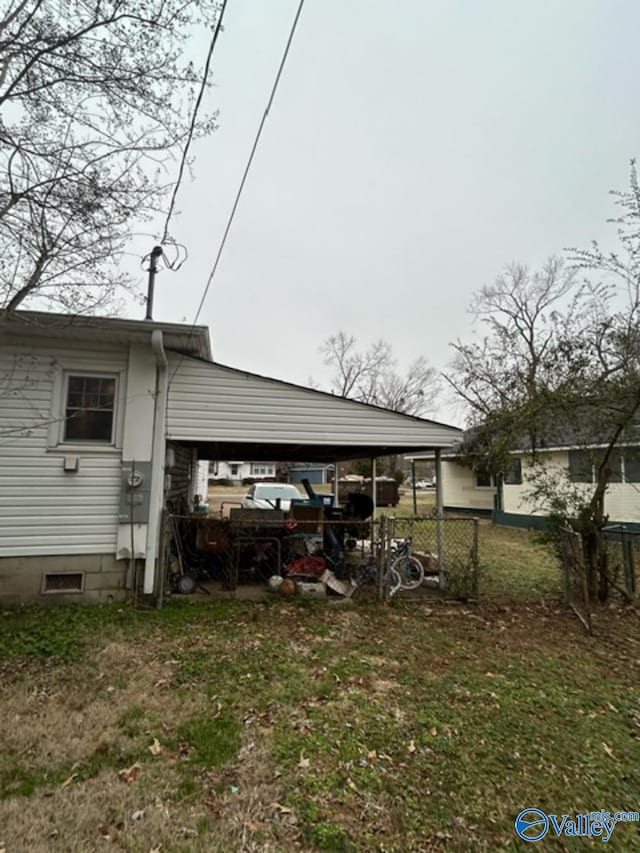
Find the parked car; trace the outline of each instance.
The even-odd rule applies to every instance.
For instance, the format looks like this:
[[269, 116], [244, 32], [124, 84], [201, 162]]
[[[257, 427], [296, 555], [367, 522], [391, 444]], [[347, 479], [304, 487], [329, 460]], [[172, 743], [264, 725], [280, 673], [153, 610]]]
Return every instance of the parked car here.
[[250, 487], [247, 493], [243, 498], [241, 504], [243, 508], [254, 509], [274, 509], [279, 508], [285, 511], [290, 509], [292, 500], [307, 500], [294, 485], [277, 483], [256, 483]]
[[435, 484], [433, 480], [429, 479], [423, 479], [416, 481], [416, 489], [426, 489], [433, 488]]

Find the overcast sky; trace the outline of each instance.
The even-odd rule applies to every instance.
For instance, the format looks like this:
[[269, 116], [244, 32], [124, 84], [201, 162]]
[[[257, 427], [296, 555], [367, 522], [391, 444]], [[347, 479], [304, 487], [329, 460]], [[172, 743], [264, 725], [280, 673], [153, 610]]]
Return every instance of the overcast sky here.
[[[605, 220], [614, 210], [608, 190], [627, 187], [629, 159], [640, 152], [640, 111], [638, 107], [640, 3], [633, 0], [441, 0], [306, 0], [289, 58], [222, 260], [199, 321], [210, 326], [216, 361], [301, 384], [327, 379], [318, 346], [340, 327], [367, 345], [379, 337], [390, 341], [402, 367], [421, 353], [442, 370], [450, 358], [449, 342], [471, 334], [467, 309], [471, 294], [513, 259], [536, 266], [551, 254], [611, 235]], [[208, 107], [219, 109], [219, 131], [195, 147], [195, 180], [182, 186], [172, 234], [188, 246], [189, 260], [177, 274], [163, 272], [156, 287], [155, 319], [192, 322], [272, 85], [299, 0], [230, 0], [215, 55]], [[453, 409], [443, 401], [438, 417], [455, 421]], [[207, 49], [194, 43], [194, 60]]]

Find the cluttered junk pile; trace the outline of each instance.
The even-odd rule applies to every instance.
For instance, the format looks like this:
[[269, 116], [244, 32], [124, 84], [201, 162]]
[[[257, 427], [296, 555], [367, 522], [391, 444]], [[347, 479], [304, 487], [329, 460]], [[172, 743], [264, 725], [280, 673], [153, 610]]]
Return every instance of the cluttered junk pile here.
[[187, 514], [170, 513], [168, 526], [169, 538], [167, 560], [169, 581], [173, 591], [188, 594], [199, 588], [208, 593], [205, 581], [219, 581], [225, 590], [234, 590], [239, 583], [262, 583], [282, 595], [299, 594], [318, 597], [334, 594], [349, 597], [355, 588], [351, 580], [353, 557], [367, 542], [370, 550], [371, 521], [374, 505], [369, 495], [357, 492], [349, 493], [342, 505], [334, 506], [334, 496], [315, 494], [308, 480], [302, 480], [308, 498], [292, 501], [287, 512], [277, 504], [271, 509], [230, 508], [227, 516], [213, 517], [198, 511]]

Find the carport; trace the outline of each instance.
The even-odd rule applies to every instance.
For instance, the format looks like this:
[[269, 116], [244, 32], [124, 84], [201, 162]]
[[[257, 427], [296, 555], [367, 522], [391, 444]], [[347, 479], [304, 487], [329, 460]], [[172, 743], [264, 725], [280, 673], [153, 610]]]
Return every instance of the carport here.
[[385, 455], [433, 451], [438, 461], [442, 450], [448, 448], [460, 438], [462, 431], [456, 427], [396, 412], [192, 357], [169, 354], [170, 379], [166, 424], [166, 440], [197, 453], [197, 458], [218, 460], [239, 458], [264, 461], [332, 463], [359, 458], [375, 459]]
[[[169, 381], [166, 417], [166, 440], [185, 461], [239, 459], [258, 461], [334, 463], [361, 458], [371, 459], [374, 479], [376, 458], [387, 455], [432, 451], [439, 467], [440, 453], [459, 440], [462, 431], [456, 427], [399, 413], [189, 356], [167, 353]], [[442, 511], [441, 477], [437, 477], [436, 507]]]

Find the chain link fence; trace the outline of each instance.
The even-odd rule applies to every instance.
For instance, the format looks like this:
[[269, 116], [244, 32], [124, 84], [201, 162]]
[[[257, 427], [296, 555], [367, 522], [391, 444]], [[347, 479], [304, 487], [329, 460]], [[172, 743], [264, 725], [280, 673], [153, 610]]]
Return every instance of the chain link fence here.
[[607, 554], [607, 572], [610, 585], [614, 592], [623, 596], [626, 600], [631, 601], [635, 598], [637, 586], [636, 581], [636, 567], [640, 565], [640, 531], [630, 529], [623, 525], [612, 525], [605, 527], [604, 532]]
[[[634, 600], [636, 593], [636, 568], [640, 560], [640, 531], [630, 530], [624, 525], [613, 525], [604, 528], [604, 556], [598, 571], [605, 576], [600, 578], [599, 589], [604, 589], [609, 596], [620, 597], [629, 602]], [[588, 567], [586, 563], [581, 534], [565, 526], [559, 531], [558, 546], [562, 568], [564, 603], [574, 611], [589, 633], [592, 633], [591, 611], [593, 602], [590, 590]]]
[[479, 548], [479, 524], [477, 518], [463, 517], [383, 517], [381, 532], [386, 542], [386, 552], [389, 558], [388, 566], [402, 570], [403, 552], [407, 550], [424, 566], [425, 580], [415, 588], [401, 589], [397, 593], [405, 598], [416, 597], [436, 590], [441, 596], [463, 600], [477, 599], [479, 594], [478, 552]]
[[588, 632], [592, 634], [591, 609], [587, 572], [583, 552], [582, 539], [579, 533], [565, 526], [559, 530], [558, 537], [558, 548], [562, 567], [564, 604], [574, 611]]
[[392, 597], [412, 598], [440, 596], [469, 600], [478, 597], [478, 525], [476, 519], [454, 518], [382, 517], [376, 520], [327, 519], [322, 508], [300, 506], [290, 513], [279, 510], [251, 510], [230, 508], [224, 517], [168, 513], [164, 521], [164, 576], [169, 589], [183, 594], [196, 591], [211, 592], [215, 587], [232, 592], [243, 585], [264, 585], [283, 594], [297, 594], [313, 597], [332, 595], [383, 600]]

